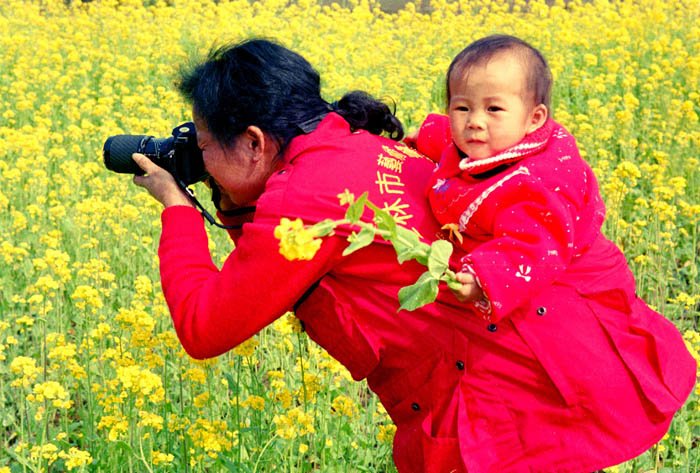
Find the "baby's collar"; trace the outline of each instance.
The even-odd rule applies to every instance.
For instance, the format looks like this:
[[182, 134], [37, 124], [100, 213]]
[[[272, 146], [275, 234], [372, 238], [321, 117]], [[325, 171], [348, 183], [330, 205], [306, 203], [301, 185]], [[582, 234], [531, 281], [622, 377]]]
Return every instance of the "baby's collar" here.
[[519, 142], [515, 145], [491, 157], [477, 160], [472, 160], [457, 148], [458, 153], [462, 158], [459, 163], [459, 169], [463, 172], [472, 176], [486, 172], [503, 165], [513, 163], [522, 159], [527, 156], [540, 151], [546, 147], [554, 127], [554, 123], [552, 119], [548, 119], [541, 127], [526, 136]]

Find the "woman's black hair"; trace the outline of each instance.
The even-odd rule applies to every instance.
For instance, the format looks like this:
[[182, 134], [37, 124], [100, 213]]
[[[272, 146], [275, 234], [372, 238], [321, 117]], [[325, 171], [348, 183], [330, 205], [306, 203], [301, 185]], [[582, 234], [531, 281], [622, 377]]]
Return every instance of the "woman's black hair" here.
[[204, 120], [210, 132], [224, 145], [230, 145], [250, 126], [256, 126], [278, 141], [281, 153], [295, 136], [307, 132], [303, 125], [331, 111], [335, 111], [348, 121], [353, 130], [364, 129], [376, 134], [386, 133], [397, 141], [403, 137], [403, 127], [387, 106], [363, 92], [356, 91], [348, 94], [331, 107], [320, 95], [320, 76], [302, 56], [282, 46], [268, 40], [254, 39], [212, 50], [204, 62], [183, 72], [177, 87], [185, 99], [191, 103], [198, 116]]
[[352, 130], [361, 129], [366, 130], [374, 134], [379, 135], [386, 132], [389, 137], [397, 141], [401, 140], [404, 135], [403, 127], [390, 108], [384, 103], [375, 99], [370, 95], [363, 91], [354, 91], [344, 95], [342, 99], [333, 104], [332, 108], [348, 122]]
[[482, 38], [472, 43], [459, 53], [453, 60], [448, 69], [446, 77], [447, 104], [450, 100], [450, 89], [449, 85], [451, 74], [455, 72], [463, 73], [473, 66], [487, 63], [493, 57], [502, 52], [511, 51], [518, 55], [527, 72], [527, 80], [526, 87], [533, 95], [534, 105], [543, 104], [550, 110], [552, 82], [552, 75], [546, 60], [538, 50], [523, 40], [513, 36], [498, 34]]

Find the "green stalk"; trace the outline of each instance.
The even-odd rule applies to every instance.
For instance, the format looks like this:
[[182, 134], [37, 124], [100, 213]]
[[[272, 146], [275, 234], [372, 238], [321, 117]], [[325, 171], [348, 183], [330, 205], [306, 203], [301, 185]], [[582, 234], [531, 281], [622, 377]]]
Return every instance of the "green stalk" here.
[[239, 439], [237, 453], [237, 461], [240, 466], [242, 456], [242, 437], [240, 434], [240, 408], [241, 396], [240, 383], [241, 367], [241, 363], [240, 359], [237, 359], [236, 376], [236, 403], [234, 411], [235, 412], [236, 430], [239, 431]]
[[94, 448], [93, 441], [95, 436], [94, 427], [94, 416], [92, 396], [92, 389], [90, 359], [90, 347], [91, 342], [89, 336], [89, 327], [87, 327], [85, 332], [88, 340], [86, 352], [84, 356], [84, 366], [86, 367], [87, 391], [88, 421], [88, 428], [89, 432], [88, 445], [91, 451]]
[[300, 368], [302, 381], [303, 402], [304, 410], [305, 415], [307, 411], [307, 392], [306, 388], [305, 379], [304, 362], [301, 350], [301, 334], [297, 332], [297, 337], [299, 357]]
[[[256, 473], [259, 463], [262, 458], [265, 451], [271, 444], [273, 440], [277, 437], [277, 433], [267, 441], [267, 442], [261, 450], [257, 460], [254, 466], [253, 473]], [[239, 443], [240, 445], [240, 440]]]
[[[160, 413], [163, 418], [164, 431], [165, 439], [165, 444], [170, 446], [170, 431], [168, 427], [168, 413], [166, 409], [166, 402], [164, 401], [161, 406]], [[162, 376], [162, 378], [164, 381], [164, 389], [165, 393], [168, 393], [168, 387], [167, 364], [168, 366], [167, 353], [164, 357]]]
[[[182, 437], [181, 447], [182, 453], [182, 457], [184, 461], [185, 473], [187, 473], [189, 468], [189, 464], [187, 448], [187, 441], [186, 432], [181, 429]], [[178, 373], [180, 396], [180, 401], [181, 415], [185, 416], [184, 415], [185, 411], [184, 404], [184, 393], [182, 375], [182, 367], [181, 363], [178, 363]]]
[[139, 448], [140, 456], [139, 458], [142, 462], [148, 471], [149, 473], [153, 473], [153, 470], [145, 456], [143, 449], [143, 444], [142, 437], [139, 431], [138, 439], [139, 437]]

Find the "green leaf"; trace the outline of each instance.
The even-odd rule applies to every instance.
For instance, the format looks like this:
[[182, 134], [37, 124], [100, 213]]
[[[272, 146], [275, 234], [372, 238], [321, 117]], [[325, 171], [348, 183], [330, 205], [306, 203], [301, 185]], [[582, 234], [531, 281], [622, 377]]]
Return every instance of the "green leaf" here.
[[449, 266], [449, 260], [453, 250], [452, 244], [446, 240], [436, 240], [431, 244], [428, 259], [428, 271], [438, 280]]
[[320, 237], [329, 235], [333, 231], [337, 225], [336, 221], [330, 219], [326, 219], [322, 221], [315, 224], [311, 227], [315, 233], [315, 235]]
[[374, 241], [375, 234], [375, 230], [370, 227], [363, 227], [361, 231], [357, 234], [353, 233], [348, 239], [351, 245], [347, 246], [341, 255], [346, 256], [361, 248], [366, 247]]
[[251, 471], [246, 465], [238, 462], [234, 462], [228, 458], [223, 454], [219, 453], [217, 457], [218, 462], [222, 465], [226, 467], [228, 472], [233, 473], [250, 473]]
[[345, 218], [352, 223], [358, 223], [363, 214], [366, 202], [368, 198], [368, 192], [365, 192], [353, 203], [349, 205]]
[[238, 395], [240, 389], [238, 384], [234, 378], [230, 373], [224, 372], [223, 374], [226, 379], [228, 383], [228, 388], [231, 392], [234, 395]]
[[418, 247], [407, 248], [399, 253], [397, 251], [397, 259], [399, 263], [402, 263], [409, 260], [414, 259], [422, 265], [427, 266], [428, 259], [429, 247], [427, 244], [422, 244]]
[[394, 241], [392, 241], [393, 245], [397, 252], [403, 251], [405, 248], [418, 246], [421, 242], [417, 234], [414, 232], [406, 228], [401, 226], [396, 226], [396, 237]]
[[396, 226], [396, 237], [391, 240], [397, 255], [398, 262], [402, 263], [408, 260], [415, 259], [420, 263], [427, 266], [429, 250], [430, 246], [421, 241], [416, 233], [401, 226]]
[[438, 288], [439, 280], [434, 277], [428, 271], [423, 273], [415, 284], [401, 288], [398, 294], [400, 305], [399, 312], [403, 309], [411, 311], [423, 306], [434, 301], [438, 294]]
[[111, 444], [115, 447], [124, 455], [130, 455], [134, 454], [134, 452], [132, 448], [129, 444], [122, 440], [119, 440]]
[[396, 237], [397, 226], [393, 217], [388, 212], [378, 208], [375, 208], [374, 222], [378, 229], [386, 231], [390, 233], [390, 237], [385, 239], [391, 239]]

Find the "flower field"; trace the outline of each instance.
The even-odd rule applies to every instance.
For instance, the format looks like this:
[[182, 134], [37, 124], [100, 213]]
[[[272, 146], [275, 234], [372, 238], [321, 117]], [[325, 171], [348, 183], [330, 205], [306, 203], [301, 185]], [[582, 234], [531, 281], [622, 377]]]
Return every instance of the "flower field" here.
[[[693, 355], [700, 360], [700, 275], [698, 270], [700, 201], [700, 3], [696, 0], [564, 1], [433, 0], [386, 14], [378, 3], [313, 0], [218, 1], [96, 0], [87, 3], [58, 0], [9, 0], [0, 4], [0, 419], [0, 473], [84, 471], [97, 472], [396, 472], [391, 458], [392, 422], [365, 384], [352, 381], [347, 371], [305, 336], [293, 314], [287, 314], [258, 335], [224, 356], [203, 362], [190, 359], [178, 344], [160, 288], [157, 255], [161, 206], [126, 177], [105, 170], [100, 153], [106, 137], [121, 133], [167, 136], [174, 126], [189, 119], [189, 111], [172, 86], [178, 67], [214, 46], [254, 36], [272, 38], [304, 55], [322, 73], [324, 95], [331, 101], [356, 88], [393, 101], [407, 130], [415, 129], [427, 113], [443, 111], [444, 73], [453, 56], [475, 38], [498, 32], [518, 35], [543, 51], [554, 73], [553, 117], [574, 133], [584, 156], [596, 171], [609, 212], [603, 231], [622, 247], [637, 277], [638, 293], [679, 327]], [[642, 456], [606, 472], [700, 472], [700, 386], [696, 390], [675, 418], [667, 437]], [[222, 263], [233, 247], [224, 231], [208, 227], [214, 262]]]

